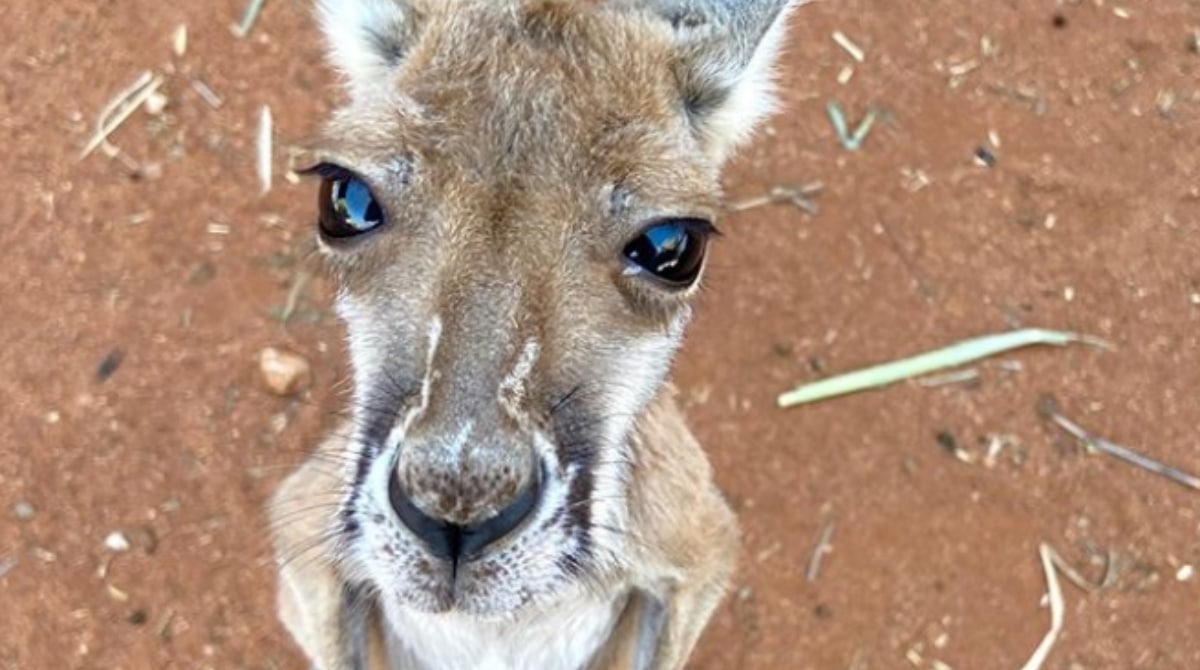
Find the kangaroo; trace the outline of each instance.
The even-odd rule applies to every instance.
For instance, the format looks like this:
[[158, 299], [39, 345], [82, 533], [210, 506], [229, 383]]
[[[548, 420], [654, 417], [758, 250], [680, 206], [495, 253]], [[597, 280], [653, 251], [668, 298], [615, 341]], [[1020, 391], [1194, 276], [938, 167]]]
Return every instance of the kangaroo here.
[[314, 150], [320, 162], [307, 172], [320, 180], [316, 236], [337, 290], [336, 308], [346, 327], [353, 386], [350, 416], [279, 489], [270, 505], [283, 622], [317, 670], [676, 669], [683, 667], [731, 579], [739, 543], [737, 521], [714, 483], [710, 464], [686, 426], [666, 378], [696, 299], [721, 206], [719, 168], [772, 107], [772, 65], [793, 0], [322, 0], [317, 9], [334, 64], [345, 80], [348, 102], [333, 114]]

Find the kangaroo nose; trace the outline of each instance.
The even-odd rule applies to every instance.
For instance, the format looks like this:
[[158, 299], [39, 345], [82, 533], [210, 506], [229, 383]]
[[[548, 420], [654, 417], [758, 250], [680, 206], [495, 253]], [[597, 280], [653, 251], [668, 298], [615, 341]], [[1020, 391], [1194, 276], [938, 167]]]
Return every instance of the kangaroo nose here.
[[416, 504], [404, 490], [397, 474], [393, 472], [389, 482], [389, 500], [402, 523], [418, 537], [437, 558], [453, 562], [468, 561], [479, 557], [485, 548], [509, 534], [526, 519], [535, 508], [541, 496], [543, 475], [542, 468], [535, 466], [535, 470], [524, 489], [495, 515], [469, 524], [459, 524], [429, 515]]

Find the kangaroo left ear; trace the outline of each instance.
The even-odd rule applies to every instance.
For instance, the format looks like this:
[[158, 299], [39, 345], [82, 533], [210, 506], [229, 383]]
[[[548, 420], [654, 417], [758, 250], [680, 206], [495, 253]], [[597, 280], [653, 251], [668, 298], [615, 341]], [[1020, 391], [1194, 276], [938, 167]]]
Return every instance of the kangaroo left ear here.
[[736, 146], [747, 138], [759, 122], [774, 110], [773, 65], [782, 40], [786, 19], [790, 11], [810, 0], [618, 0], [618, 4], [629, 9], [649, 11], [658, 19], [669, 23], [675, 35], [679, 52], [676, 73], [685, 106], [709, 153], [718, 160], [724, 160]]
[[330, 61], [344, 76], [350, 92], [354, 96], [368, 95], [375, 90], [386, 90], [391, 76], [399, 69], [412, 46], [419, 37], [423, 14], [415, 0], [317, 0], [316, 8], [328, 47]]

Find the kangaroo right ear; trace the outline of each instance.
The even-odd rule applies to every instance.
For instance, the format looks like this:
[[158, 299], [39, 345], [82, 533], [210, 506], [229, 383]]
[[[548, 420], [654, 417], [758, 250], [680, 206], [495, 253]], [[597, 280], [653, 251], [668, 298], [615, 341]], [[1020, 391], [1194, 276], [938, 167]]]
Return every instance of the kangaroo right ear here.
[[674, 34], [677, 51], [676, 74], [686, 107], [710, 154], [722, 161], [774, 107], [773, 67], [789, 11], [811, 0], [612, 0], [614, 6], [645, 13], [668, 25]]
[[390, 79], [419, 35], [422, 14], [412, 0], [318, 0], [317, 11], [326, 40], [332, 65], [345, 76], [352, 96], [359, 97], [382, 87], [386, 88]]

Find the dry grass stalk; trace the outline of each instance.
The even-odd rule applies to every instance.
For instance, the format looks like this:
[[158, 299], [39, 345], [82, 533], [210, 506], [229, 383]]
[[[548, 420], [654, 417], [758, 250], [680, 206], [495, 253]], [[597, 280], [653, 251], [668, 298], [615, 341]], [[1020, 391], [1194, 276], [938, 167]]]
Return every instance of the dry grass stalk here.
[[97, 119], [95, 132], [86, 145], [80, 156], [81, 160], [87, 157], [108, 140], [109, 136], [114, 132], [140, 107], [155, 94], [165, 81], [161, 75], [156, 75], [150, 71], [146, 71], [132, 84], [121, 91], [106, 104]]

